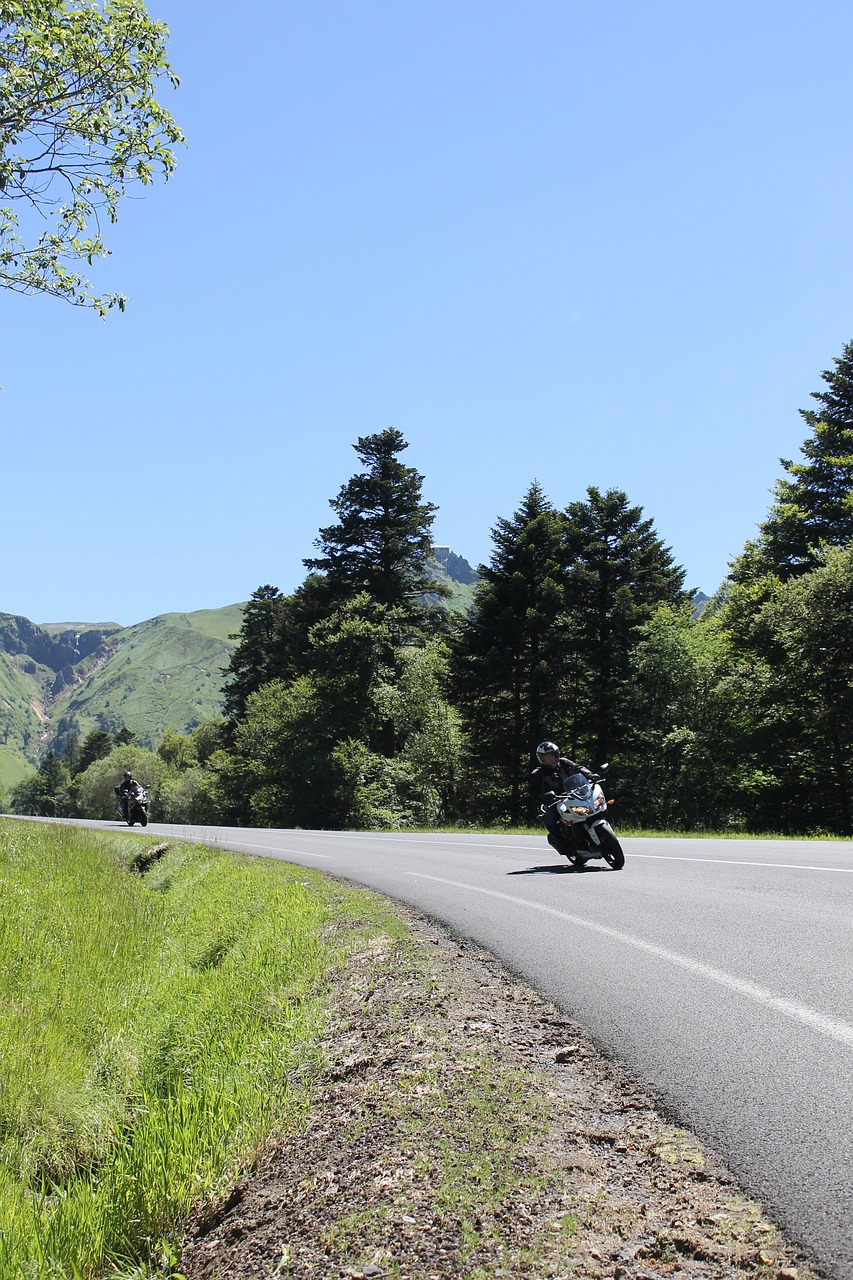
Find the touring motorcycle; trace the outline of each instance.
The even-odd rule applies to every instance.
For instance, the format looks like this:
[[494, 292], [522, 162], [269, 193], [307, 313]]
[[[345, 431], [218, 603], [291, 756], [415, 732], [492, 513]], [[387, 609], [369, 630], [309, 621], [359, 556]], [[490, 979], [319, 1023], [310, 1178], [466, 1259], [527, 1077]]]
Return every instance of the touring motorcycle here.
[[141, 784], [137, 783], [132, 791], [117, 794], [118, 808], [120, 816], [131, 827], [137, 822], [144, 827], [148, 822], [147, 806], [148, 798], [146, 789]]
[[[589, 860], [603, 858], [613, 870], [623, 869], [625, 859], [623, 850], [608, 820], [607, 811], [612, 801], [606, 799], [599, 781], [591, 781], [579, 772], [566, 778], [565, 783], [567, 790], [554, 801], [560, 821], [556, 831], [549, 835], [549, 843], [577, 869], [582, 869]], [[599, 773], [604, 774], [609, 766], [601, 765]]]

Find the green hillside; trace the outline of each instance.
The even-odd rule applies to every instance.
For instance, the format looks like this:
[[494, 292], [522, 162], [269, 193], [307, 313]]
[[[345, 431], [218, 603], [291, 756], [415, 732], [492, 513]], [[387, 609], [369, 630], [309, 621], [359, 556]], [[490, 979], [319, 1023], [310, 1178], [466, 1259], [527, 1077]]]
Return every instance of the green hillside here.
[[83, 735], [96, 727], [115, 733], [125, 725], [136, 734], [139, 746], [155, 747], [167, 727], [184, 733], [203, 720], [221, 716], [223, 670], [235, 645], [229, 636], [239, 631], [243, 605], [233, 605], [220, 610], [207, 610], [186, 614], [165, 614], [118, 632], [109, 640], [116, 650], [107, 661], [94, 667], [82, 684], [70, 691], [67, 700], [60, 700], [63, 720], [73, 717]]
[[[242, 623], [242, 603], [217, 609], [165, 614], [125, 629], [114, 623], [79, 622], [35, 624], [17, 615], [0, 613], [0, 788], [9, 788], [32, 771], [51, 747], [61, 754], [70, 735], [79, 733], [81, 740], [94, 729], [116, 734], [125, 726], [135, 734], [138, 745], [155, 749], [167, 728], [187, 734], [201, 721], [222, 716], [222, 679]], [[468, 563], [446, 547], [436, 547], [429, 575], [449, 589], [450, 596], [435, 599], [454, 612], [470, 608], [478, 576]]]
[[162, 615], [129, 628], [118, 628], [113, 624], [49, 624], [40, 627], [14, 615], [0, 614], [0, 786], [9, 787], [29, 773], [48, 749], [61, 746], [70, 733], [101, 729], [114, 733], [126, 726], [143, 746], [155, 746], [167, 727], [186, 733], [202, 720], [222, 715], [222, 668], [227, 665], [242, 618], [241, 603], [220, 609]]
[[43, 707], [43, 684], [36, 664], [29, 662], [30, 670], [24, 670], [24, 664], [0, 648], [0, 786], [11, 786], [31, 771], [33, 760], [37, 758], [46, 729]]

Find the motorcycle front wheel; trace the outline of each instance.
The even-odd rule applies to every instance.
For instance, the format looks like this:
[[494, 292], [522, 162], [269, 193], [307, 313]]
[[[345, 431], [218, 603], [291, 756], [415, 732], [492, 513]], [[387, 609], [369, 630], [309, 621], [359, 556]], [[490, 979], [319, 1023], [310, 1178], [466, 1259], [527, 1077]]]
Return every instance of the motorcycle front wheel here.
[[615, 870], [623, 869], [625, 860], [624, 853], [618, 839], [609, 824], [603, 822], [597, 825], [597, 831], [601, 847], [602, 855], [610, 867]]

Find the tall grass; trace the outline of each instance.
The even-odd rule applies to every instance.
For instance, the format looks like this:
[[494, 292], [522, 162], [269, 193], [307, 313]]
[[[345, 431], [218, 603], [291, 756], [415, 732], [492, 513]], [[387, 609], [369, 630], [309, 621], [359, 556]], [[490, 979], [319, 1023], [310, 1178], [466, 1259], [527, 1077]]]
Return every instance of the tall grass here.
[[[321, 1024], [323, 982], [350, 946], [391, 921], [368, 918], [380, 909], [367, 894], [335, 887], [305, 869], [189, 846], [170, 848], [143, 877], [131, 870], [144, 839], [0, 820], [0, 1062], [0, 1280], [93, 1276], [154, 1256], [199, 1200], [227, 1186], [270, 1132], [295, 1125], [305, 1110]], [[353, 930], [338, 927], [352, 913]]]

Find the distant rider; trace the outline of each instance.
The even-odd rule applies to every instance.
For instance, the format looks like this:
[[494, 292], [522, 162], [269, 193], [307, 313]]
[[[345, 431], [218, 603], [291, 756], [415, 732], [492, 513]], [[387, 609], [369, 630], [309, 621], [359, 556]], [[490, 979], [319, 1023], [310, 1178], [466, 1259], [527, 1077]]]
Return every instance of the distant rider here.
[[126, 821], [128, 814], [128, 806], [131, 796], [136, 796], [141, 789], [141, 785], [133, 777], [130, 771], [125, 771], [122, 782], [114, 788], [123, 815]]
[[533, 796], [544, 808], [544, 822], [548, 832], [548, 842], [561, 853], [557, 832], [560, 822], [557, 806], [558, 797], [567, 793], [567, 779], [578, 772], [591, 781], [599, 781], [599, 775], [565, 757], [560, 756], [558, 744], [546, 739], [535, 749], [539, 765], [530, 775], [530, 789]]

